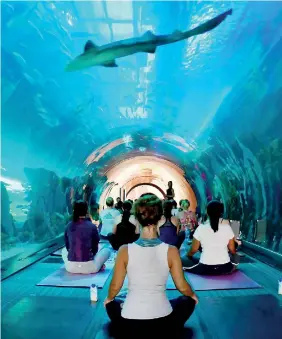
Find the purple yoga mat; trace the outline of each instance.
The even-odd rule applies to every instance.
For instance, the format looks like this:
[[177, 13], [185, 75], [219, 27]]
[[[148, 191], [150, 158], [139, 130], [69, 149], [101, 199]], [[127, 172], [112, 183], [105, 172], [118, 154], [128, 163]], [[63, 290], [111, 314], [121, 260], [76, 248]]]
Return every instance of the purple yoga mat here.
[[[184, 275], [187, 281], [192, 285], [193, 289], [197, 291], [214, 290], [242, 289], [251, 288], [249, 289], [258, 288], [262, 287], [239, 270], [234, 273], [229, 275], [219, 276], [203, 276], [197, 275], [190, 273], [184, 272]], [[170, 274], [167, 281], [166, 290], [175, 290], [177, 289]], [[124, 282], [123, 288], [128, 288], [128, 281], [127, 276]]]
[[219, 290], [238, 289], [248, 289], [261, 288], [261, 286], [257, 283], [247, 276], [242, 272], [238, 270], [232, 274], [219, 276], [203, 276], [185, 272], [185, 274], [195, 291]]
[[89, 288], [91, 284], [96, 284], [98, 288], [103, 288], [104, 285], [112, 271], [114, 265], [114, 261], [106, 261], [106, 270], [93, 274], [74, 274], [68, 273], [65, 269], [64, 265], [50, 275], [43, 279], [37, 286], [43, 286], [64, 287], [85, 287]]

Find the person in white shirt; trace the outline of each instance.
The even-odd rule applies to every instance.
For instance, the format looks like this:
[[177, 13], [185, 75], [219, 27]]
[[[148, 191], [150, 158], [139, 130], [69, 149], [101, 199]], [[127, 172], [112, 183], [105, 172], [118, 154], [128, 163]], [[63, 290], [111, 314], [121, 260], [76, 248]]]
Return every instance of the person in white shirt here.
[[115, 221], [115, 218], [121, 213], [116, 209], [114, 207], [114, 201], [112, 197], [108, 197], [106, 200], [106, 204], [107, 208], [100, 212], [100, 220], [102, 224], [100, 235], [105, 238], [107, 237], [109, 233], [112, 233]]
[[[219, 275], [232, 273], [236, 268], [237, 264], [231, 262], [230, 254], [236, 256], [236, 250], [234, 234], [228, 222], [222, 218], [224, 211], [224, 205], [218, 201], [211, 201], [207, 207], [207, 214], [209, 218], [207, 222], [198, 226], [194, 234], [191, 248], [186, 257], [181, 258], [184, 269], [192, 273], [206, 275]], [[200, 261], [198, 261], [192, 256], [202, 247], [202, 252], [200, 257]]]
[[[156, 196], [152, 194], [141, 197], [134, 205], [134, 214], [141, 226], [140, 238], [134, 243], [123, 246], [119, 249], [115, 264], [113, 276], [106, 299], [104, 303], [108, 315], [112, 322], [113, 326], [117, 332], [115, 337], [124, 339], [153, 338], [176, 338], [183, 328], [185, 323], [192, 314], [198, 301], [197, 297], [184, 277], [180, 256], [177, 248], [164, 243], [158, 238], [157, 225], [163, 213], [161, 200]], [[176, 287], [183, 296], [169, 301], [166, 294], [166, 284], [170, 273]], [[116, 298], [122, 288], [126, 275], [128, 279], [128, 292], [125, 301]]]

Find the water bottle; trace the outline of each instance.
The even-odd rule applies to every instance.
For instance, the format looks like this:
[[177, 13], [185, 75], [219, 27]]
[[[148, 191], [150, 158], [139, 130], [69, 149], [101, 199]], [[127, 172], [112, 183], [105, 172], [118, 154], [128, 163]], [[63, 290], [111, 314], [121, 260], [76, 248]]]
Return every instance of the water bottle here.
[[278, 282], [278, 294], [282, 295], [282, 277]]
[[95, 284], [91, 284], [90, 289], [90, 297], [91, 301], [96, 302], [98, 301], [98, 290], [96, 285]]

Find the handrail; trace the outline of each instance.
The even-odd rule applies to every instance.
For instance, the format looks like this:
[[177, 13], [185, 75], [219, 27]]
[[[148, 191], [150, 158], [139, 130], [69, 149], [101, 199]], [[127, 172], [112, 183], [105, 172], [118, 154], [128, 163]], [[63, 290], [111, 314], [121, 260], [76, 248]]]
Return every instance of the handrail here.
[[244, 251], [244, 246], [246, 249], [250, 249], [252, 251], [262, 255], [268, 258], [277, 266], [281, 268], [282, 268], [282, 254], [275, 252], [271, 250], [245, 240], [242, 240], [243, 249]]

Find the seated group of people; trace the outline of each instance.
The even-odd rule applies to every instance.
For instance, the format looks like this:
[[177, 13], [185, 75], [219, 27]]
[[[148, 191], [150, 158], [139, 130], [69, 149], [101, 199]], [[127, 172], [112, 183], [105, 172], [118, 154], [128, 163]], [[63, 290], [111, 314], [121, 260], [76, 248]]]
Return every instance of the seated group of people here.
[[[197, 274], [210, 274], [214, 275], [231, 273], [236, 267], [232, 262], [230, 255], [236, 255], [234, 234], [229, 224], [222, 217], [224, 210], [223, 204], [217, 201], [209, 202], [207, 209], [208, 221], [198, 226], [194, 234], [192, 245], [187, 254], [181, 258], [177, 247], [181, 241], [179, 234], [180, 228], [176, 217], [171, 216], [171, 202], [167, 201], [163, 204], [161, 200], [153, 194], [147, 194], [140, 197], [133, 205], [129, 202], [123, 203], [123, 214], [115, 214], [115, 225], [110, 232], [109, 239], [113, 247], [119, 249], [115, 263], [114, 271], [107, 298], [104, 303], [109, 317], [116, 332], [116, 337], [125, 338], [137, 338], [154, 333], [166, 338], [169, 332], [175, 337], [183, 328], [185, 323], [193, 312], [198, 299], [184, 276], [183, 268]], [[105, 247], [98, 250], [100, 236], [97, 228], [88, 216], [88, 208], [87, 203], [81, 201], [74, 203], [73, 220], [66, 228], [65, 237], [66, 246], [63, 251], [63, 257], [67, 272], [87, 274], [99, 272], [111, 254], [111, 250]], [[166, 295], [166, 283], [170, 273], [176, 287], [183, 296], [169, 301]], [[110, 205], [108, 211], [104, 210], [101, 214], [103, 221], [101, 234], [109, 234], [107, 228], [103, 229], [107, 224], [104, 220], [110, 220], [109, 215], [115, 212]], [[117, 297], [122, 288], [126, 275], [128, 279], [128, 292], [125, 300]], [[200, 260], [196, 261], [193, 256], [199, 250], [201, 250]], [[124, 223], [131, 223], [130, 232], [124, 229]], [[165, 242], [166, 238], [173, 239], [173, 245]], [[172, 224], [175, 229], [173, 234], [168, 231]], [[126, 240], [126, 245], [120, 246]], [[102, 217], [108, 215], [108, 219]]]
[[[114, 205], [114, 201], [110, 196], [106, 201], [106, 209], [103, 210], [100, 215], [101, 227], [101, 234], [102, 238], [108, 239], [114, 250], [118, 250], [122, 245], [134, 242], [140, 237], [140, 224], [132, 212], [133, 201], [129, 200], [124, 202], [119, 201], [121, 208], [121, 214]], [[189, 210], [190, 204], [188, 200], [181, 200], [179, 210], [175, 211], [175, 201], [171, 200], [163, 200], [163, 214], [158, 223], [157, 228], [160, 240], [170, 245], [175, 245], [179, 250], [185, 238], [185, 232], [188, 228], [191, 232], [195, 227], [197, 223], [195, 213]], [[141, 197], [145, 195], [144, 193]]]

